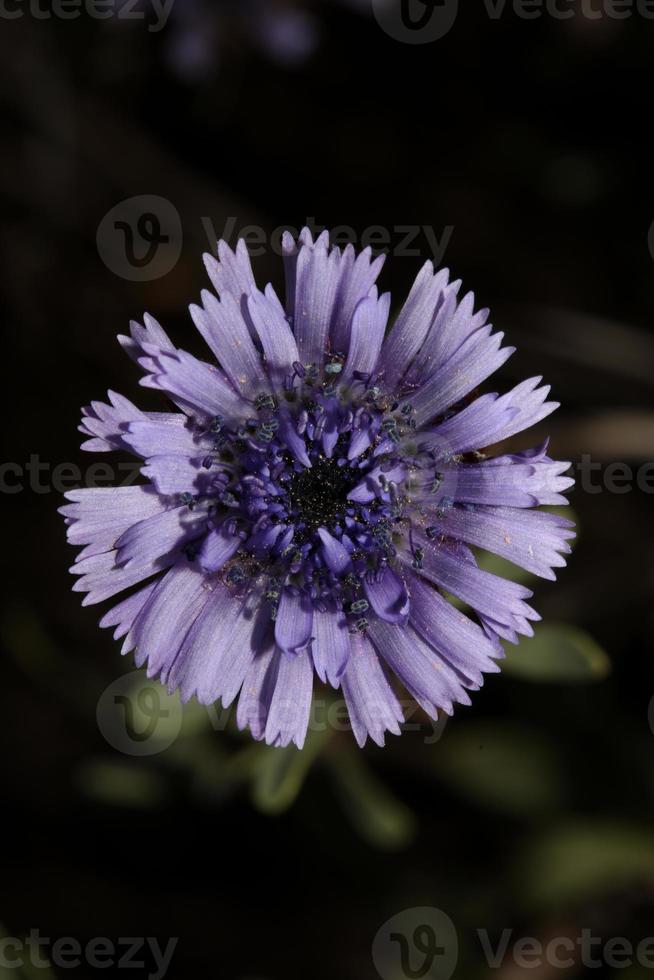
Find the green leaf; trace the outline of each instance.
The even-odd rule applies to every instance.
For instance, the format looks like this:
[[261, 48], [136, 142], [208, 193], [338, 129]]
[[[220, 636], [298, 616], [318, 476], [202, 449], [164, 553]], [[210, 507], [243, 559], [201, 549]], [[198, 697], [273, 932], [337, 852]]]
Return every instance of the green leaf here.
[[76, 780], [82, 792], [93, 800], [117, 806], [137, 808], [155, 808], [165, 803], [168, 795], [167, 788], [162, 775], [156, 771], [129, 763], [108, 762], [103, 760], [93, 760], [83, 764], [77, 771]]
[[175, 759], [185, 765], [190, 774], [191, 784], [191, 792], [196, 798], [216, 804], [220, 804], [248, 785], [256, 772], [260, 756], [265, 749], [256, 742], [230, 754], [215, 736], [206, 736], [183, 740], [175, 751]]
[[639, 881], [650, 881], [654, 873], [654, 841], [650, 831], [624, 824], [573, 822], [548, 832], [525, 848], [518, 857], [514, 869], [517, 888], [526, 902], [539, 909], [554, 910], [559, 915], [563, 908], [590, 900], [597, 901], [604, 895]]
[[506, 658], [502, 663], [503, 670], [527, 681], [571, 684], [596, 682], [607, 677], [611, 669], [609, 656], [586, 631], [568, 624], [548, 622], [535, 627], [534, 637], [522, 639], [518, 647], [505, 645]]
[[341, 801], [357, 832], [371, 845], [385, 851], [395, 851], [405, 849], [413, 840], [417, 827], [414, 815], [404, 804], [392, 795], [367, 766], [365, 758], [358, 749], [347, 747], [329, 756], [327, 760]]
[[434, 760], [437, 774], [469, 800], [488, 809], [522, 816], [554, 809], [560, 806], [564, 791], [564, 782], [557, 754], [547, 739], [537, 731], [515, 723], [497, 722], [461, 722], [449, 728], [434, 754]]
[[289, 808], [297, 797], [313, 762], [322, 748], [327, 736], [327, 731], [309, 731], [304, 747], [300, 750], [293, 744], [283, 748], [261, 747], [256, 764], [251, 790], [253, 803], [257, 809], [270, 815], [277, 815]]

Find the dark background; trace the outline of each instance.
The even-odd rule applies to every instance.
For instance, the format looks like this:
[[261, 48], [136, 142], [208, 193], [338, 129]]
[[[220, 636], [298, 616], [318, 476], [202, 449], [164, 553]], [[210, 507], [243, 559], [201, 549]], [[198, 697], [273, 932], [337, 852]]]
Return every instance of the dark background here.
[[[634, 483], [617, 494], [601, 484], [606, 466], [619, 461], [636, 470], [652, 459], [654, 440], [654, 261], [647, 239], [654, 216], [651, 138], [654, 22], [639, 17], [523, 20], [509, 11], [492, 21], [479, 0], [468, 2], [448, 35], [429, 45], [401, 44], [383, 32], [366, 2], [293, 4], [296, 27], [280, 48], [290, 4], [177, 0], [162, 32], [148, 31], [148, 21], [40, 18], [0, 19], [3, 382], [4, 459], [20, 467], [5, 472], [0, 603], [3, 830], [0, 922], [10, 936], [92, 937], [180, 937], [168, 976], [245, 980], [366, 980], [377, 976], [370, 951], [375, 934], [392, 915], [426, 905], [445, 911], [459, 934], [457, 977], [647, 976], [644, 966], [521, 970], [510, 958], [494, 972], [484, 961], [476, 929], [519, 936], [628, 937], [633, 943], [654, 934], [653, 736], [649, 724], [654, 624], [651, 495]], [[107, 685], [133, 669], [69, 586], [73, 550], [67, 546], [51, 469], [61, 463], [89, 466], [78, 446], [79, 407], [112, 388], [154, 406], [113, 338], [147, 308], [182, 346], [196, 346], [186, 309], [206, 284], [200, 256], [209, 246], [203, 217], [216, 227], [300, 225], [311, 216], [321, 225], [388, 228], [394, 250], [402, 224], [452, 230], [444, 259], [519, 349], [502, 372], [505, 385], [542, 373], [563, 407], [541, 430], [552, 434], [552, 456], [579, 462], [585, 453], [603, 467], [570, 499], [581, 528], [578, 545], [558, 584], [537, 583], [536, 606], [553, 629], [541, 638], [527, 677], [530, 642], [456, 715], [437, 744], [426, 744], [427, 726], [359, 753], [347, 733], [322, 740], [304, 763], [212, 726], [191, 707], [180, 738], [147, 758], [116, 751], [96, 722], [97, 703]], [[183, 231], [180, 260], [159, 277], [133, 282], [106, 264], [96, 238], [103, 216], [128, 198], [160, 194], [180, 213]], [[397, 304], [431, 248], [422, 233], [413, 243], [420, 256], [390, 255], [381, 279]], [[254, 271], [281, 285], [281, 262], [267, 246]], [[24, 467], [36, 453], [47, 468], [38, 484]], [[85, 965], [52, 976], [108, 976]], [[408, 913], [409, 935], [421, 914]]]

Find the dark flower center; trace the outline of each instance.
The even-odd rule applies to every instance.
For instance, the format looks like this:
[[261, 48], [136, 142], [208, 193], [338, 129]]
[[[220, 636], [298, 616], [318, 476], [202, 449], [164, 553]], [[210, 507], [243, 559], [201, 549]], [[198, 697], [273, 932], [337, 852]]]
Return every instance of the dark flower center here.
[[[210, 529], [223, 529], [241, 539], [238, 549], [220, 568], [224, 583], [239, 594], [246, 593], [253, 579], [262, 581], [275, 618], [282, 585], [291, 587], [319, 605], [334, 602], [347, 613], [352, 631], [367, 629], [367, 600], [362, 599], [363, 578], [380, 574], [397, 557], [397, 548], [412, 520], [405, 514], [410, 501], [405, 488], [407, 466], [402, 440], [412, 433], [411, 409], [383, 395], [370, 376], [351, 378], [342, 387], [326, 376], [322, 384], [313, 375], [309, 380], [297, 372], [287, 380], [287, 390], [295, 396], [282, 405], [270, 395], [255, 400], [255, 415], [235, 427], [218, 416], [201, 435], [209, 444], [201, 475], [208, 489], [195, 495], [187, 493], [182, 502], [192, 508], [207, 504]], [[433, 468], [433, 460], [411, 451], [412, 469]], [[421, 560], [420, 550], [408, 541], [417, 563]], [[322, 529], [332, 538], [326, 541]]]
[[343, 512], [347, 504], [347, 495], [360, 479], [360, 474], [347, 465], [339, 465], [336, 460], [321, 457], [313, 461], [313, 466], [293, 475], [287, 486], [287, 495], [289, 503], [289, 511], [298, 522], [306, 525], [307, 530], [314, 530], [321, 526], [329, 529], [343, 517]]

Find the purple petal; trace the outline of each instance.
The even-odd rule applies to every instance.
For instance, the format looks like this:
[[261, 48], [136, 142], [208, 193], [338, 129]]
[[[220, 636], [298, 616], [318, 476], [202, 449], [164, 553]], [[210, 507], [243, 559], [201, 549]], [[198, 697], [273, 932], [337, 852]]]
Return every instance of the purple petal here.
[[434, 522], [447, 534], [470, 545], [480, 547], [500, 556], [541, 577], [552, 580], [556, 578], [552, 568], [564, 567], [566, 563], [562, 555], [571, 552], [567, 541], [575, 536], [572, 522], [551, 514], [508, 507], [489, 507], [481, 506], [472, 511], [452, 508], [442, 522]]
[[522, 586], [477, 568], [472, 562], [464, 560], [447, 547], [434, 546], [427, 538], [416, 535], [416, 542], [423, 550], [423, 562], [418, 574], [451, 593], [470, 605], [476, 611], [523, 633], [528, 629], [527, 620], [540, 618], [523, 600], [532, 595], [531, 591]]
[[246, 244], [243, 239], [239, 239], [235, 251], [230, 248], [225, 241], [218, 241], [218, 259], [208, 253], [203, 256], [206, 270], [217, 293], [221, 298], [225, 294], [230, 294], [238, 300], [244, 295], [248, 295], [255, 289], [256, 285]]
[[368, 736], [379, 746], [384, 745], [386, 731], [400, 735], [400, 725], [404, 719], [402, 708], [387, 680], [374, 648], [364, 637], [355, 634], [352, 638], [352, 651], [342, 683], [342, 687], [348, 710], [354, 736], [359, 746], [363, 748]]
[[367, 634], [377, 650], [414, 698], [431, 717], [436, 717], [439, 708], [451, 715], [454, 702], [469, 704], [470, 700], [456, 675], [419, 636], [411, 627], [394, 626], [375, 619], [370, 624]]
[[140, 380], [143, 386], [163, 390], [174, 396], [182, 408], [192, 414], [198, 413], [210, 418], [220, 415], [229, 420], [240, 420], [247, 411], [247, 404], [238, 396], [218, 369], [212, 365], [200, 361], [186, 352], [180, 351], [173, 353], [163, 353], [156, 358], [153, 372]]
[[229, 521], [211, 531], [206, 537], [198, 555], [199, 564], [205, 572], [212, 573], [219, 570], [236, 552], [243, 543], [241, 538], [227, 530]]
[[185, 507], [176, 507], [140, 521], [129, 528], [119, 537], [116, 543], [118, 565], [125, 565], [132, 561], [140, 563], [157, 560], [174, 550], [182, 548], [203, 531], [197, 520]]
[[469, 336], [486, 324], [489, 312], [486, 308], [475, 314], [474, 309], [475, 298], [473, 293], [468, 293], [458, 305], [456, 301], [460, 283], [456, 283], [445, 290], [441, 306], [435, 317], [425, 342], [406, 377], [407, 381], [414, 384], [421, 384], [434, 374], [449, 358], [453, 356]]
[[289, 588], [284, 588], [279, 604], [275, 626], [275, 640], [280, 649], [285, 653], [294, 654], [306, 647], [311, 639], [313, 614], [310, 602], [303, 596], [293, 593]]
[[380, 255], [373, 259], [371, 247], [367, 247], [357, 256], [352, 246], [348, 245], [341, 254], [335, 250], [339, 256], [339, 282], [331, 333], [332, 349], [346, 353], [348, 349], [352, 319], [356, 308], [361, 301], [369, 295], [384, 264], [385, 256]]
[[353, 430], [352, 433], [348, 450], [348, 460], [354, 460], [363, 454], [372, 444], [379, 430], [381, 420], [378, 417], [369, 424]]
[[239, 699], [237, 714], [237, 725], [240, 730], [249, 728], [254, 738], [259, 741], [264, 737], [266, 726], [281, 660], [286, 658], [274, 646], [256, 654], [245, 676]]
[[371, 501], [382, 493], [382, 484], [380, 479], [382, 475], [388, 483], [400, 484], [407, 478], [407, 469], [402, 463], [390, 469], [383, 470], [381, 466], [376, 466], [369, 471], [363, 480], [348, 493], [348, 499], [361, 503], [367, 503]]
[[383, 346], [381, 357], [381, 366], [386, 386], [391, 390], [400, 381], [424, 342], [437, 309], [443, 300], [443, 294], [449, 279], [449, 270], [444, 269], [435, 274], [432, 262], [428, 261], [421, 269], [386, 341]]
[[206, 579], [195, 567], [185, 561], [176, 565], [162, 577], [131, 628], [126, 641], [126, 648], [136, 647], [136, 662], [139, 667], [147, 663], [149, 678], [161, 676], [162, 682], [166, 681], [168, 673], [183, 642], [194, 621], [209, 600], [210, 594], [206, 588]]
[[110, 390], [108, 394], [110, 405], [97, 401], [83, 409], [83, 415], [79, 431], [90, 437], [80, 446], [84, 451], [104, 452], [129, 448], [125, 441], [125, 433], [128, 425], [138, 419], [145, 420], [148, 416], [131, 403], [127, 398]]
[[87, 545], [77, 556], [78, 563], [88, 557], [112, 550], [117, 541], [126, 530], [139, 522], [164, 512], [166, 503], [152, 487], [139, 485], [130, 487], [84, 488], [67, 492], [65, 496], [69, 503], [59, 508], [59, 512], [65, 516], [68, 524], [67, 535], [68, 542], [73, 545]]
[[209, 492], [212, 488], [214, 477], [213, 473], [204, 466], [205, 455], [192, 459], [179, 455], [160, 455], [149, 459], [146, 465], [141, 468], [141, 473], [151, 481], [158, 492], [164, 495], [172, 495], [181, 493], [192, 492], [203, 494]]
[[421, 426], [459, 401], [499, 368], [513, 353], [514, 348], [499, 349], [504, 334], [490, 335], [491, 327], [483, 327], [470, 337], [455, 354], [432, 376], [430, 380], [412, 395], [409, 400], [415, 411], [413, 417], [417, 425]]
[[348, 355], [342, 374], [343, 381], [351, 380], [355, 371], [365, 374], [373, 374], [377, 369], [382, 343], [387, 325], [390, 308], [390, 293], [383, 294], [378, 300], [376, 287], [372, 288], [371, 295], [362, 300], [355, 309], [352, 321]]
[[410, 583], [411, 595], [411, 624], [428, 644], [433, 648], [471, 684], [481, 685], [483, 672], [497, 672], [499, 668], [495, 661], [502, 654], [502, 650], [486, 637], [480, 627], [443, 597], [436, 589], [417, 576], [413, 576]]
[[480, 505], [502, 505], [521, 508], [529, 508], [539, 505], [565, 505], [568, 501], [561, 493], [574, 485], [574, 479], [562, 475], [572, 465], [567, 462], [554, 462], [548, 459], [529, 464], [513, 463], [513, 457], [501, 457], [502, 463], [497, 459], [478, 465], [464, 465], [457, 468], [454, 494], [457, 501]]
[[559, 403], [545, 401], [550, 390], [550, 386], [537, 387], [541, 380], [539, 376], [524, 381], [501, 398], [500, 402], [505, 403], [514, 410], [514, 414], [493, 434], [493, 442], [502, 441], [522, 431], [535, 425], [554, 411], [559, 407]]
[[[289, 531], [288, 525], [279, 524], [270, 526], [258, 531], [245, 541], [246, 550], [252, 550], [260, 559], [269, 553], [276, 544], [281, 535]], [[284, 546], [287, 547], [290, 543], [290, 539]]]
[[342, 418], [341, 413], [340, 406], [334, 402], [329, 401], [325, 407], [324, 412], [324, 416], [325, 422], [321, 439], [324, 453], [327, 458], [331, 459], [339, 437], [339, 426]]
[[304, 439], [297, 431], [295, 422], [286, 414], [280, 414], [279, 423], [279, 435], [284, 441], [288, 449], [299, 462], [307, 468], [311, 468], [311, 462], [307, 453], [306, 444]]
[[[119, 639], [126, 635], [131, 628], [137, 616], [142, 610], [158, 583], [156, 581], [150, 583], [115, 606], [99, 622], [100, 628], [115, 627], [113, 638]], [[123, 648], [122, 653], [129, 652]]]
[[300, 357], [296, 340], [285, 316], [283, 308], [271, 285], [266, 287], [265, 294], [255, 291], [248, 299], [248, 306], [251, 318], [263, 348], [267, 373], [276, 389], [281, 391], [292, 364], [299, 361]]
[[174, 455], [179, 454], [191, 456], [198, 454], [200, 441], [190, 427], [188, 418], [180, 413], [170, 413], [165, 421], [145, 418], [130, 422], [124, 435], [124, 441], [135, 453], [145, 458], [162, 455]]
[[372, 608], [378, 617], [384, 621], [396, 624], [405, 624], [409, 614], [410, 601], [404, 581], [397, 573], [388, 567], [379, 574], [371, 574], [366, 576], [364, 580], [364, 590]]
[[295, 311], [295, 301], [296, 279], [297, 262], [299, 253], [299, 247], [292, 235], [286, 230], [282, 236], [282, 254], [284, 266], [285, 288], [285, 307], [287, 315], [292, 319]]
[[77, 562], [70, 570], [74, 574], [82, 576], [73, 586], [73, 592], [88, 592], [82, 603], [83, 606], [92, 605], [111, 597], [139, 583], [174, 564], [180, 556], [178, 552], [172, 552], [164, 558], [155, 561], [135, 562], [126, 567], [116, 565], [116, 551], [111, 551], [106, 553], [94, 555]]
[[[539, 504], [564, 505], [569, 501], [561, 493], [575, 484], [573, 479], [562, 475], [571, 465], [565, 462], [554, 462], [546, 457], [531, 463], [522, 462], [526, 457], [504, 456], [489, 459], [479, 464], [439, 464], [439, 480], [434, 481], [434, 471], [425, 470], [412, 478], [412, 498], [415, 503], [438, 507], [445, 498], [468, 505], [469, 510], [478, 505], [504, 506], [522, 508], [533, 508]], [[440, 528], [445, 536], [449, 535], [449, 524], [435, 519], [432, 523]]]
[[351, 561], [350, 554], [343, 544], [329, 533], [325, 528], [318, 528], [317, 531], [323, 546], [322, 551], [326, 563], [329, 569], [336, 574], [342, 574], [350, 565]]
[[146, 346], [155, 347], [160, 351], [175, 352], [175, 347], [159, 323], [148, 314], [144, 315], [144, 326], [135, 321], [130, 321], [130, 336], [118, 335], [118, 341], [131, 359], [140, 363]]
[[350, 637], [345, 616], [335, 605], [331, 605], [326, 611], [313, 610], [313, 623], [312, 655], [316, 672], [322, 682], [331, 684], [336, 689], [347, 666], [351, 650]]
[[[483, 614], [479, 614], [481, 625], [486, 636], [493, 642], [499, 645], [503, 656], [503, 649], [500, 643], [501, 639], [516, 645], [519, 643], [519, 636], [517, 631], [511, 627], [497, 621]], [[525, 621], [526, 627], [521, 633], [527, 637], [533, 636], [533, 630], [528, 622]]]
[[339, 256], [336, 250], [329, 251], [324, 245], [317, 244], [313, 247], [305, 246], [300, 249], [296, 270], [295, 308], [293, 325], [301, 363], [322, 365], [324, 361], [339, 281]]
[[312, 663], [308, 651], [303, 651], [293, 657], [281, 654], [275, 688], [270, 705], [265, 730], [265, 739], [267, 744], [282, 747], [294, 742], [299, 749], [303, 748], [309, 720], [312, 697], [313, 673]]
[[169, 692], [180, 686], [183, 702], [195, 695], [200, 703], [211, 704], [220, 698], [227, 708], [237, 695], [258, 650], [256, 620], [244, 601], [233, 596], [220, 581], [212, 581], [206, 606], [193, 625], [179, 651], [168, 677]]
[[272, 626], [271, 611], [268, 605], [260, 605], [256, 609], [256, 604], [262, 597], [255, 594], [247, 598], [236, 624], [236, 627], [227, 647], [227, 651], [222, 661], [217, 688], [217, 693], [226, 707], [232, 703], [238, 694], [254, 658], [264, 650], [274, 648], [274, 639]]
[[540, 378], [532, 378], [500, 397], [495, 394], [487, 394], [477, 399], [464, 409], [429, 432], [420, 432], [413, 440], [420, 446], [433, 445], [437, 448], [454, 453], [463, 453], [499, 442], [539, 422], [558, 407], [558, 403], [545, 401], [550, 389], [546, 386], [537, 388]]
[[260, 356], [252, 340], [238, 300], [229, 292], [224, 293], [221, 302], [210, 291], [202, 290], [202, 307], [192, 305], [189, 310], [197, 328], [237, 392], [242, 392], [247, 396], [256, 391], [267, 388], [268, 384]]
[[514, 418], [518, 410], [494, 394], [485, 394], [476, 399], [469, 405], [432, 429], [423, 430], [410, 439], [420, 449], [432, 451], [441, 456], [458, 454], [480, 449], [495, 442], [497, 433]]

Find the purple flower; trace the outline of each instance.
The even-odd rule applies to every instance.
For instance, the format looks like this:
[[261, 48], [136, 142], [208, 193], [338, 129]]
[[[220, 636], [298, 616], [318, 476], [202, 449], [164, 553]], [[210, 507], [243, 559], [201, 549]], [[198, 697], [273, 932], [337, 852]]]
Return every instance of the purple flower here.
[[[386, 731], [398, 734], [402, 715], [392, 675], [431, 717], [469, 699], [502, 654], [500, 638], [516, 643], [539, 617], [527, 603], [531, 591], [479, 568], [473, 548], [486, 549], [543, 578], [553, 579], [573, 536], [570, 522], [534, 508], [565, 503], [568, 464], [550, 460], [546, 444], [528, 451], [488, 458], [479, 451], [537, 423], [557, 407], [534, 377], [503, 395], [473, 393], [512, 354], [487, 322], [488, 310], [475, 312], [473, 294], [458, 298], [461, 283], [426, 262], [387, 337], [390, 297], [375, 286], [384, 258], [329, 247], [327, 232], [314, 241], [306, 229], [297, 242], [285, 235], [286, 306], [270, 286], [258, 291], [243, 240], [233, 253], [223, 241], [205, 261], [213, 286], [189, 312], [220, 367], [176, 348], [158, 323], [148, 315], [119, 341], [145, 373], [140, 384], [167, 393], [177, 410], [147, 413], [110, 391], [108, 404], [94, 401], [85, 411], [81, 426], [87, 451], [127, 450], [143, 458], [147, 485], [70, 491], [64, 508], [70, 544], [84, 546], [72, 571], [88, 605], [131, 590], [102, 620], [147, 669], [186, 701], [238, 703], [237, 724], [272, 745], [304, 744], [315, 678], [343, 692], [355, 737], [362, 746], [368, 736], [381, 745]], [[470, 610], [468, 616], [449, 601], [453, 595]]]

